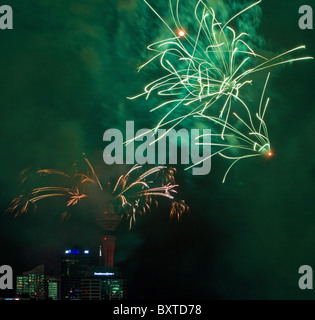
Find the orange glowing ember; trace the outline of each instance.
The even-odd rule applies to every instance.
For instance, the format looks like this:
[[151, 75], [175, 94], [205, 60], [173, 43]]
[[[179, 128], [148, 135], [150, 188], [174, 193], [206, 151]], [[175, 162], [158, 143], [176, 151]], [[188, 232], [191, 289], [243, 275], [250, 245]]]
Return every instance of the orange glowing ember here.
[[182, 29], [178, 30], [178, 33], [177, 33], [179, 37], [181, 37], [185, 36], [186, 32]]

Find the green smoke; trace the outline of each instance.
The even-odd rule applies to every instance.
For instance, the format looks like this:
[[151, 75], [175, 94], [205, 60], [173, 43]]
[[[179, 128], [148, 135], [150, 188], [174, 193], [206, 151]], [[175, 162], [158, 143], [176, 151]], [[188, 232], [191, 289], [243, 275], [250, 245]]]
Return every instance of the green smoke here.
[[[315, 265], [313, 250], [314, 236], [314, 214], [313, 191], [314, 162], [312, 157], [314, 109], [313, 105], [314, 65], [311, 61], [283, 69], [271, 83], [272, 114], [268, 115], [269, 127], [276, 154], [274, 161], [251, 161], [241, 164], [231, 174], [229, 183], [222, 185], [221, 178], [225, 168], [221, 162], [213, 161], [211, 174], [204, 177], [183, 176], [180, 181], [192, 211], [181, 224], [172, 225], [151, 215], [137, 230], [134, 237], [130, 234], [121, 240], [121, 250], [117, 258], [133, 271], [131, 276], [137, 297], [154, 291], [162, 296], [210, 297], [251, 299], [314, 298], [313, 292], [301, 292], [297, 285], [299, 266], [303, 264]], [[28, 166], [66, 170], [84, 151], [96, 167], [103, 171], [102, 150], [104, 146], [102, 139], [104, 131], [109, 128], [124, 129], [126, 120], [135, 120], [137, 128], [154, 127], [157, 115], [148, 112], [157, 101], [130, 101], [125, 98], [140, 93], [144, 85], [160, 74], [157, 66], [138, 74], [136, 68], [148, 59], [147, 45], [168, 36], [168, 32], [142, 0], [89, 0], [66, 1], [32, 0], [7, 0], [14, 10], [14, 30], [0, 33], [1, 47], [0, 60], [2, 79], [0, 89], [1, 104], [0, 165], [1, 203], [3, 211], [18, 191], [18, 172]], [[314, 54], [313, 31], [303, 32], [297, 28], [298, 1], [285, 2], [278, 0], [271, 3], [266, 1], [237, 20], [240, 29], [251, 34], [254, 44], [266, 51], [276, 47], [281, 51], [305, 43]], [[8, 251], [7, 247], [8, 239], [16, 251], [20, 263], [39, 261], [38, 253], [60, 244], [65, 245], [74, 240], [91, 243], [94, 227], [75, 220], [68, 235], [61, 229], [56, 230], [44, 216], [37, 215], [34, 220], [26, 218], [15, 227], [1, 220], [1, 264], [10, 262], [3, 260]], [[207, 1], [224, 20], [252, 1]], [[153, 3], [164, 18], [170, 20], [168, 4], [167, 0]], [[192, 1], [182, 7], [183, 23], [192, 24], [191, 13]], [[156, 272], [155, 266], [166, 271], [163, 275]], [[187, 278], [188, 274], [194, 274], [194, 281]], [[254, 90], [251, 99], [258, 99]], [[31, 257], [25, 253], [31, 251]]]

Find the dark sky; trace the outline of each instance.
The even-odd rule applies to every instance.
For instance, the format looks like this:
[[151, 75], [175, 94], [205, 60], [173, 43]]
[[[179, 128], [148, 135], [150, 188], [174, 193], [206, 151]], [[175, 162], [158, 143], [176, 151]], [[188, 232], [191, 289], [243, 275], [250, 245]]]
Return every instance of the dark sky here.
[[[315, 268], [314, 164], [314, 127], [315, 123], [314, 86], [314, 60], [285, 65], [273, 72], [268, 93], [271, 99], [267, 116], [268, 128], [275, 156], [267, 161], [263, 157], [241, 162], [231, 172], [225, 185], [220, 182], [228, 164], [220, 159], [213, 159], [211, 173], [206, 176], [193, 177], [179, 167], [178, 180], [185, 199], [192, 211], [180, 223], [170, 222], [166, 212], [152, 213], [139, 222], [131, 232], [122, 228], [117, 241], [116, 260], [129, 281], [129, 295], [134, 298], [271, 299], [315, 299], [314, 291], [301, 291], [298, 286], [298, 268], [305, 263]], [[0, 31], [1, 50], [0, 55], [1, 76], [0, 85], [1, 108], [0, 143], [0, 209], [4, 212], [10, 202], [19, 192], [19, 174], [25, 167], [67, 169], [84, 151], [103, 176], [112, 175], [120, 169], [106, 167], [102, 158], [104, 130], [111, 128], [124, 128], [126, 120], [135, 120], [138, 128], [154, 126], [156, 120], [143, 100], [129, 100], [125, 97], [137, 94], [156, 73], [155, 69], [138, 73], [136, 68], [148, 59], [147, 45], [165, 33], [165, 29], [141, 0], [53, 0], [7, 0], [14, 10], [14, 30]], [[64, 224], [59, 223], [54, 202], [48, 202], [36, 212], [15, 220], [3, 213], [0, 218], [0, 264], [11, 264], [16, 275], [43, 263], [50, 273], [58, 270], [59, 256], [63, 249], [77, 244], [91, 248], [97, 248], [98, 230], [87, 214], [74, 215]], [[298, 26], [298, 8], [307, 3], [315, 8], [315, 0], [263, 1], [254, 25], [241, 21], [240, 27], [245, 25], [265, 52], [279, 53], [303, 44], [308, 47], [302, 54], [315, 57], [314, 30], [300, 30]], [[235, 1], [211, 1], [223, 15], [238, 7]], [[168, 1], [159, 0], [157, 5], [166, 16]]]

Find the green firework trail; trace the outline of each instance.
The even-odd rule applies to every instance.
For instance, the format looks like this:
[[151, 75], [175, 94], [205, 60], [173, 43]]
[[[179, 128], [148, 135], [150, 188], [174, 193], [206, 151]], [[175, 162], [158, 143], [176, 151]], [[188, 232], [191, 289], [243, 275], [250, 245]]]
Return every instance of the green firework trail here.
[[[154, 128], [155, 132], [163, 126], [170, 130], [179, 125], [185, 120], [198, 117], [208, 121], [208, 126], [220, 133], [213, 136], [222, 140], [214, 146], [222, 147], [221, 151], [215, 153], [225, 158], [234, 160], [232, 166], [239, 160], [263, 154], [272, 155], [267, 127], [264, 118], [269, 101], [262, 105], [266, 87], [270, 74], [268, 74], [258, 110], [247, 102], [243, 92], [252, 86], [254, 81], [254, 75], [260, 72], [268, 71], [278, 66], [298, 61], [313, 59], [312, 57], [290, 57], [305, 48], [304, 44], [271, 57], [267, 57], [257, 52], [251, 45], [254, 41], [250, 34], [240, 29], [245, 24], [235, 22], [243, 15], [257, 6], [262, 0], [256, 2], [242, 9], [223, 22], [218, 19], [214, 9], [201, 0], [197, 1], [193, 11], [194, 24], [185, 25], [186, 19], [182, 18], [180, 14], [182, 1], [178, 0], [169, 2], [172, 25], [161, 16], [150, 2], [143, 0], [151, 9], [168, 30], [169, 37], [155, 42], [149, 45], [147, 49], [154, 53], [150, 59], [138, 68], [139, 70], [157, 62], [163, 74], [146, 85], [142, 93], [131, 98], [136, 99], [143, 95], [147, 101], [153, 96], [159, 98], [159, 103], [149, 110], [159, 115], [160, 119]], [[223, 151], [232, 149], [245, 150], [252, 152], [237, 157], [226, 155]], [[258, 125], [254, 125], [254, 118], [258, 121]], [[240, 113], [245, 113], [245, 117], [241, 117]], [[239, 26], [237, 30], [233, 25]]]

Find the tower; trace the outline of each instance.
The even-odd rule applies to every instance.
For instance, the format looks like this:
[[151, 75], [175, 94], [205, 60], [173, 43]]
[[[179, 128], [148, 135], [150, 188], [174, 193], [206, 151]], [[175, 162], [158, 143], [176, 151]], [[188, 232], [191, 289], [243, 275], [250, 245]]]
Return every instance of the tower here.
[[114, 213], [105, 213], [101, 216], [96, 218], [97, 223], [101, 227], [102, 233], [100, 256], [103, 258], [101, 262], [104, 267], [108, 267], [110, 268], [114, 267], [114, 256], [116, 240], [116, 231], [119, 224], [121, 220], [120, 216]]
[[100, 260], [99, 266], [97, 266], [86, 273], [87, 276], [81, 280], [81, 296], [82, 300], [119, 300], [126, 299], [127, 295], [127, 281], [121, 277], [119, 269], [114, 266], [114, 258], [116, 239], [116, 235], [117, 228], [121, 220], [120, 216], [114, 213], [109, 213], [105, 212], [102, 216], [97, 217], [96, 220], [101, 229], [101, 237], [99, 254]]

